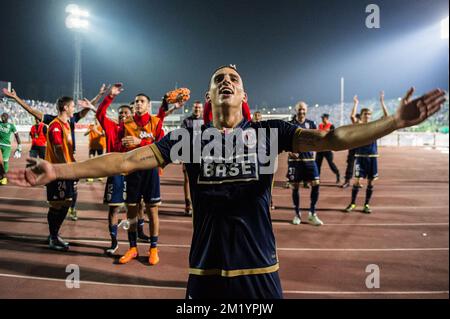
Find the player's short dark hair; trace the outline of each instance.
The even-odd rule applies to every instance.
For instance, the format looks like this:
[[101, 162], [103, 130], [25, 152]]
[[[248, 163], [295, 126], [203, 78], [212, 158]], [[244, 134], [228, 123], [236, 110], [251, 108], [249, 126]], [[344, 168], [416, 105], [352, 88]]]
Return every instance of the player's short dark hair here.
[[199, 100], [196, 100], [192, 103], [195, 104], [202, 104], [204, 103]]
[[236, 66], [237, 65], [230, 64], [228, 65], [223, 65], [215, 69], [213, 73], [211, 74], [213, 75], [218, 71], [224, 68], [230, 68], [236, 71], [237, 72], [238, 72]]
[[149, 102], [151, 101], [150, 97], [147, 95], [143, 93], [140, 93], [136, 95], [136, 97], [141, 96], [145, 97]]
[[[228, 65], [223, 65], [215, 69], [210, 78], [210, 80], [212, 76], [218, 71], [225, 68], [230, 68], [236, 71], [239, 75], [240, 77], [240, 74], [237, 69], [236, 65], [230, 64]], [[210, 87], [211, 81], [209, 81], [208, 88], [209, 91]]]
[[64, 107], [69, 104], [73, 101], [74, 101], [72, 97], [64, 96], [62, 97], [61, 97], [57, 100], [56, 105], [58, 112], [62, 112], [64, 111]]
[[364, 112], [372, 113], [372, 110], [368, 108], [362, 108], [360, 111], [360, 115], [361, 117]]
[[119, 107], [118, 109], [120, 110], [122, 108], [128, 108], [131, 112], [132, 110], [132, 109], [130, 105], [125, 104], [120, 106]]

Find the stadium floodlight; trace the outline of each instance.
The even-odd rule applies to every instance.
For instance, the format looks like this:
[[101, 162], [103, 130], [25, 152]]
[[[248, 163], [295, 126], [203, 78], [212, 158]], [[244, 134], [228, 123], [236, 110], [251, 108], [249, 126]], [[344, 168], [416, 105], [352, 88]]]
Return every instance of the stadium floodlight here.
[[81, 47], [82, 43], [81, 32], [87, 30], [89, 27], [89, 22], [87, 18], [89, 18], [90, 14], [88, 11], [81, 9], [78, 5], [74, 4], [69, 4], [65, 9], [65, 11], [68, 15], [65, 20], [65, 24], [68, 29], [75, 31], [75, 41], [74, 45], [75, 51], [74, 76], [74, 82], [73, 97], [75, 101], [79, 101], [83, 98], [82, 87], [82, 82], [81, 51]]
[[449, 17], [445, 18], [446, 19], [441, 20], [441, 39], [446, 40], [450, 39], [449, 38]]
[[78, 5], [74, 4], [69, 4], [66, 8], [65, 12], [75, 16], [82, 17], [89, 17], [89, 15], [90, 15], [88, 11], [80, 9]]
[[66, 19], [66, 27], [70, 29], [87, 29], [89, 26], [89, 21], [85, 18], [88, 18], [90, 15], [88, 11], [80, 9], [77, 4], [69, 4], [66, 8], [65, 12], [69, 14]]
[[89, 26], [89, 21], [81, 19], [77, 17], [72, 16], [68, 16], [66, 19], [66, 27], [70, 29], [87, 29]]

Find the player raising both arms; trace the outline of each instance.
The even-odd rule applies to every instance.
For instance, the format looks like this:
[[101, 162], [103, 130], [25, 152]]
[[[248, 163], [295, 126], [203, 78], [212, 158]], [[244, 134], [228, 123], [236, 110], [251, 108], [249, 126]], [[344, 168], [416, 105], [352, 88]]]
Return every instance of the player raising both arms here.
[[[317, 130], [302, 129], [281, 120], [275, 120], [252, 123], [244, 119], [242, 113], [242, 103], [248, 101], [240, 74], [232, 67], [221, 67], [212, 74], [208, 91], [213, 110], [213, 123], [202, 128], [206, 135], [201, 141], [201, 147], [205, 154], [205, 158], [197, 152], [193, 154], [194, 145], [193, 134], [186, 135], [185, 129], [171, 132], [160, 141], [125, 153], [114, 153], [78, 163], [57, 165], [36, 159], [29, 159], [30, 168], [11, 170], [9, 176], [12, 183], [23, 186], [44, 184], [56, 179], [68, 179], [107, 176], [153, 169], [180, 159], [180, 146], [189, 147], [191, 158], [199, 156], [200, 160], [185, 161], [191, 185], [194, 210], [193, 223], [193, 234], [189, 260], [190, 266], [186, 297], [193, 298], [282, 298], [282, 290], [278, 272], [279, 266], [269, 208], [273, 170], [266, 169], [265, 153], [250, 153], [262, 146], [267, 152], [276, 145], [275, 155], [283, 151], [297, 153], [302, 152], [332, 150], [336, 151], [359, 147], [367, 144], [398, 129], [418, 124], [439, 110], [445, 100], [444, 91], [434, 90], [400, 107], [394, 116], [389, 116], [370, 123], [340, 127], [333, 131], [326, 132]], [[251, 138], [246, 147], [247, 153], [232, 155], [233, 161], [224, 161], [223, 148], [211, 155], [211, 150], [229, 134], [240, 132], [248, 137], [254, 136], [255, 130], [266, 134], [258, 134], [258, 139]]]
[[[3, 89], [3, 93], [8, 97], [13, 99], [23, 108], [31, 115], [46, 125], [49, 125], [58, 115], [45, 114], [36, 109], [35, 109], [30, 106], [23, 100], [19, 97], [15, 90], [9, 91], [7, 89]], [[69, 123], [71, 131], [71, 138], [73, 151], [73, 155], [75, 156], [76, 150], [75, 127], [78, 122], [85, 117], [92, 108], [91, 107], [82, 108], [82, 110], [74, 113], [69, 119]], [[78, 219], [76, 208], [77, 199], [78, 195], [77, 188], [78, 181], [75, 179], [72, 197], [72, 202], [69, 208], [68, 214], [71, 219], [75, 221]], [[107, 89], [105, 85], [102, 85], [97, 95], [91, 102], [91, 103], [95, 105], [106, 91]]]
[[[355, 156], [356, 160], [355, 167], [355, 179], [351, 195], [351, 202], [344, 211], [348, 213], [356, 208], [356, 200], [359, 190], [362, 186], [360, 180], [367, 177], [368, 183], [366, 190], [366, 197], [363, 212], [367, 214], [371, 213], [370, 202], [374, 188], [374, 182], [378, 177], [378, 151], [377, 142], [376, 140], [369, 144], [359, 147], [355, 149]], [[372, 114], [371, 110], [367, 108], [363, 108], [360, 113], [361, 123], [365, 124], [370, 122]], [[380, 101], [383, 113], [383, 118], [388, 117], [388, 113], [387, 108], [384, 102], [384, 92], [381, 92], [380, 97]], [[402, 102], [403, 105], [408, 102], [413, 92], [412, 88]]]
[[[345, 174], [345, 178], [344, 182], [341, 186], [341, 188], [346, 188], [350, 186], [350, 182], [353, 176], [353, 172], [355, 160], [355, 149], [350, 149], [348, 152], [347, 159], [346, 163], [347, 162]], [[350, 117], [352, 125], [353, 124], [361, 123], [360, 122], [360, 118], [361, 118], [359, 113], [357, 113], [357, 109], [359, 102], [358, 97], [354, 95], [354, 103]]]

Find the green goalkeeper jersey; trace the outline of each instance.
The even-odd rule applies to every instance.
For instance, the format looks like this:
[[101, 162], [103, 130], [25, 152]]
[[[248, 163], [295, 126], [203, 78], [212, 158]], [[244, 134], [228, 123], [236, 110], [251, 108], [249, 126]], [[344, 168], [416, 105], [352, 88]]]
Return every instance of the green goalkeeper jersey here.
[[6, 123], [0, 122], [0, 146], [9, 147], [11, 147], [11, 135], [17, 133], [17, 130], [14, 124], [10, 123]]

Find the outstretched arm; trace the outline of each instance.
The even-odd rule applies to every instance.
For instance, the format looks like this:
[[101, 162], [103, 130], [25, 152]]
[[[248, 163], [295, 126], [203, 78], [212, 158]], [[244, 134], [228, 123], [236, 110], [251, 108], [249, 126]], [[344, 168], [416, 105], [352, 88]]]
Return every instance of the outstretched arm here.
[[14, 89], [12, 89], [10, 93], [5, 87], [2, 92], [8, 97], [13, 99], [23, 108], [30, 114], [40, 121], [43, 121], [43, 113], [35, 109], [34, 109], [26, 103], [19, 97]]
[[149, 145], [126, 153], [110, 153], [103, 156], [80, 162], [65, 164], [52, 164], [46, 161], [32, 158], [28, 159], [28, 166], [26, 169], [12, 170], [8, 174], [9, 180], [16, 185], [23, 186], [43, 185], [55, 180], [72, 180], [91, 177], [93, 178], [126, 174], [139, 170], [146, 170], [158, 167], [158, 162], [152, 149]]
[[359, 121], [358, 120], [356, 116], [357, 112], [357, 109], [359, 102], [357, 95], [355, 95], [353, 99], [354, 103], [351, 114], [350, 118], [352, 123], [355, 124]]
[[93, 105], [96, 105], [100, 100], [103, 95], [110, 89], [110, 86], [105, 86], [107, 85], [103, 84], [102, 85], [100, 88], [98, 94], [89, 102]]
[[303, 130], [293, 138], [293, 152], [318, 151], [332, 150], [337, 151], [354, 148], [371, 143], [375, 140], [389, 134], [395, 130], [419, 124], [438, 111], [446, 100], [444, 91], [437, 89], [430, 92], [415, 100], [408, 102], [414, 90], [410, 89], [405, 98], [400, 105], [395, 115], [384, 117], [376, 121], [365, 124], [359, 124], [340, 127], [335, 130], [328, 132], [313, 130]]
[[385, 106], [384, 97], [384, 91], [381, 91], [380, 94], [380, 101], [383, 113], [384, 118], [385, 117], [389, 115], [388, 112], [386, 104]]

